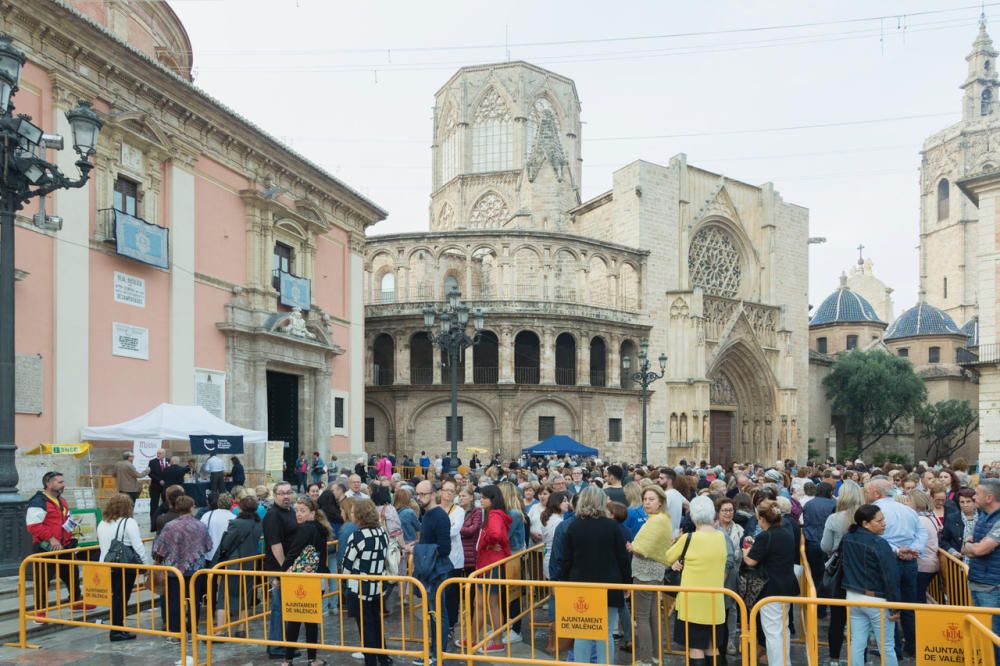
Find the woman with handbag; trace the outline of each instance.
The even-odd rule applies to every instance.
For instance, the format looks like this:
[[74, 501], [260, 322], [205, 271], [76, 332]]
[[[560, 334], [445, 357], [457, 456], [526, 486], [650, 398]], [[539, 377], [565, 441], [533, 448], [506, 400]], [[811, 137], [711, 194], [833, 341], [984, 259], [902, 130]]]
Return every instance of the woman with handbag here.
[[[622, 532], [617, 522], [608, 516], [607, 505], [607, 495], [598, 486], [589, 486], [579, 493], [575, 518], [567, 528], [559, 579], [563, 581], [614, 584], [628, 583], [632, 579], [631, 565]], [[605, 640], [575, 639], [573, 651], [576, 659], [583, 662], [589, 662], [592, 647], [596, 647], [597, 663], [614, 663], [614, 641], [612, 633], [618, 622], [618, 609], [625, 604], [625, 593], [620, 589], [612, 589], [607, 592], [608, 615], [607, 634]]]
[[[799, 586], [794, 569], [798, 556], [792, 531], [783, 525], [782, 515], [775, 500], [765, 499], [757, 507], [757, 519], [762, 531], [756, 538], [752, 545], [746, 544], [744, 548], [744, 561], [747, 566], [766, 574], [766, 582], [760, 591], [759, 598], [777, 596], [798, 596]], [[787, 629], [789, 604], [769, 603], [761, 607], [758, 629], [758, 638], [764, 639], [769, 666], [786, 666], [789, 662], [789, 635]], [[755, 604], [759, 599], [745, 599], [746, 604]]]
[[[353, 578], [347, 580], [349, 613], [356, 619], [363, 646], [367, 648], [384, 649], [382, 622], [379, 616], [379, 599], [382, 594], [382, 584], [379, 579], [372, 577], [385, 575], [386, 555], [389, 539], [381, 525], [376, 507], [372, 501], [366, 498], [356, 498], [344, 503], [341, 507], [346, 511], [345, 520], [356, 525], [357, 529], [353, 530], [343, 543], [342, 570], [344, 574], [368, 577], [363, 579]], [[379, 655], [363, 652], [365, 666], [389, 666], [393, 661], [386, 655]]]
[[[406, 567], [402, 555], [405, 544], [403, 528], [398, 512], [393, 506], [389, 487], [372, 484], [371, 498], [377, 509], [381, 524], [389, 538], [386, 556], [385, 575], [391, 576], [406, 575]], [[397, 583], [386, 583], [383, 598], [383, 614], [388, 615], [392, 613], [391, 602]]]
[[[308, 498], [299, 498], [295, 505], [295, 516], [298, 528], [295, 532], [283, 565], [284, 570], [290, 573], [328, 573], [327, 559], [328, 555], [327, 542], [333, 532], [324, 513], [320, 510], [315, 500]], [[292, 643], [298, 640], [300, 627], [303, 623], [299, 621], [285, 621], [285, 640]], [[306, 643], [315, 644], [319, 639], [319, 623], [305, 622]], [[317, 658], [317, 649], [307, 647], [307, 656], [311, 666], [324, 666], [327, 662]], [[286, 654], [281, 666], [289, 666], [294, 657], [295, 647], [286, 646]]]
[[[828, 558], [824, 569], [830, 573], [832, 566], [839, 566], [835, 559], [839, 559], [839, 547], [842, 539], [853, 522], [854, 512], [864, 504], [863, 492], [858, 484], [851, 480], [845, 480], [840, 489], [835, 510], [826, 520], [820, 547]], [[838, 663], [845, 638], [847, 615], [846, 606], [830, 606], [828, 632], [829, 658], [832, 663]], [[829, 598], [843, 599], [845, 594], [842, 586], [836, 585], [828, 589], [821, 590], [821, 594]], [[824, 573], [824, 580], [828, 577]]]
[[[656, 484], [644, 488], [642, 492], [642, 507], [647, 517], [632, 542], [625, 545], [632, 554], [632, 569], [633, 583], [641, 585], [658, 585], [662, 583], [667, 566], [666, 551], [674, 532], [669, 514], [665, 512], [666, 500], [665, 492]], [[656, 591], [636, 590], [633, 597], [635, 627], [634, 638], [636, 666], [650, 666], [654, 658], [661, 658], [658, 647], [659, 641], [657, 603], [659, 596]]]
[[[102, 513], [102, 520], [97, 527], [97, 534], [100, 547], [100, 560], [104, 562], [113, 562], [135, 564], [152, 564], [152, 560], [143, 544], [138, 523], [133, 516], [134, 504], [128, 494], [116, 494], [109, 499]], [[111, 625], [116, 626], [123, 626], [124, 617], [137, 575], [138, 570], [127, 568], [116, 568], [111, 570]], [[114, 642], [136, 639], [136, 634], [122, 630], [112, 630], [109, 635], [109, 641]]]
[[[696, 530], [680, 537], [667, 552], [665, 558], [673, 570], [681, 572], [680, 586], [722, 588], [724, 584], [727, 558], [726, 536], [715, 527], [716, 512], [714, 503], [708, 496], [698, 496], [690, 502], [689, 516]], [[726, 620], [724, 595], [717, 593], [697, 593], [679, 592], [674, 605], [676, 610], [673, 638], [674, 644], [688, 650], [691, 666], [705, 666], [710, 656], [718, 666], [725, 663], [726, 646], [723, 631]]]
[[[153, 543], [153, 555], [161, 565], [178, 568], [187, 582], [186, 588], [195, 599], [200, 599], [204, 592], [204, 577], [199, 578], [200, 583], [192, 590], [190, 581], [195, 572], [202, 568], [206, 562], [206, 557], [212, 548], [212, 542], [207, 527], [194, 516], [195, 502], [190, 496], [182, 495], [175, 500], [174, 509], [178, 517], [165, 525]], [[180, 596], [180, 582], [175, 575], [166, 574], [166, 594], [160, 596], [161, 604], [166, 620], [167, 631], [180, 632], [180, 604], [188, 602]], [[171, 637], [166, 640], [176, 643], [180, 640]], [[191, 623], [193, 618], [188, 617], [187, 622]]]

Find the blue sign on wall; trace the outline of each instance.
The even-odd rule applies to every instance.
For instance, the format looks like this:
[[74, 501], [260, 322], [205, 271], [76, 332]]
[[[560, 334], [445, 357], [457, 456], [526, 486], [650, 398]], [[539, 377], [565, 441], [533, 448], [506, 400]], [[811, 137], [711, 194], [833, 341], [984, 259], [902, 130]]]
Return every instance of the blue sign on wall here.
[[292, 308], [296, 307], [303, 311], [309, 311], [311, 307], [311, 284], [309, 279], [298, 277], [286, 272], [280, 271], [280, 296], [279, 298], [281, 305]]
[[164, 269], [169, 268], [169, 245], [168, 240], [169, 230], [147, 222], [134, 216], [115, 210], [115, 227], [116, 251], [120, 254], [144, 263], [156, 266]]

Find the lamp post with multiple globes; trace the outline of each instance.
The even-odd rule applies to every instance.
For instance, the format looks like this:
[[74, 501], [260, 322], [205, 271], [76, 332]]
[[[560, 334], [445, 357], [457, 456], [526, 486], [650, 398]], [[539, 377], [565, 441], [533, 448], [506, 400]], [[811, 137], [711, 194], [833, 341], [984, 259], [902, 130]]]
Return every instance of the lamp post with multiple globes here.
[[[648, 356], [649, 340], [644, 340], [640, 343], [639, 364], [637, 372], [628, 375], [633, 381], [639, 383], [641, 388], [642, 420], [641, 461], [642, 465], [647, 465], [647, 419], [648, 387], [654, 382], [664, 376], [668, 355], [661, 353], [658, 359], [661, 372], [658, 373], [650, 369], [650, 360]], [[623, 368], [627, 371], [631, 369], [631, 357], [625, 356], [622, 360]]]

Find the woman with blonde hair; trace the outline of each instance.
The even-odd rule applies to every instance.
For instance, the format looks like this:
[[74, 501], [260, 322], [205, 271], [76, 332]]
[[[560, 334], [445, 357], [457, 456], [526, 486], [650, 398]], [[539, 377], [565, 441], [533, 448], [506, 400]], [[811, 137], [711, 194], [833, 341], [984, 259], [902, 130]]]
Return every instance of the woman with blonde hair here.
[[639, 485], [633, 481], [625, 485], [623, 489], [627, 502], [627, 507], [632, 508], [640, 506], [642, 503], [642, 498], [643, 492]]
[[940, 570], [940, 563], [938, 555], [939, 539], [937, 523], [932, 513], [933, 505], [927, 494], [919, 490], [911, 490], [908, 496], [912, 507], [918, 514], [918, 521], [921, 529], [923, 529], [927, 537], [927, 542], [923, 552], [918, 555], [917, 591], [916, 598], [916, 603], [927, 603], [926, 591], [930, 583]]
[[273, 505], [273, 502], [270, 498], [270, 490], [264, 485], [258, 485], [255, 489], [255, 493], [259, 504], [265, 508], [265, 511]]
[[[838, 550], [841, 540], [854, 522], [854, 514], [864, 503], [863, 491], [857, 483], [849, 479], [844, 481], [839, 491], [835, 510], [825, 521], [821, 544], [822, 551], [829, 557]], [[847, 612], [844, 606], [830, 606], [828, 633], [829, 652], [831, 661], [839, 661], [847, 623]], [[842, 590], [824, 590], [820, 593], [830, 598], [844, 599], [846, 593]]]
[[[645, 486], [642, 491], [642, 503], [646, 518], [632, 542], [625, 545], [632, 555], [632, 571], [633, 583], [641, 585], [661, 585], [667, 566], [665, 545], [672, 539], [673, 528], [669, 514], [665, 512], [666, 500], [665, 492], [656, 484]], [[658, 642], [658, 615], [655, 609], [658, 596], [656, 591], [636, 590], [634, 594], [635, 646], [636, 666], [649, 666], [659, 654], [654, 655], [654, 640]]]

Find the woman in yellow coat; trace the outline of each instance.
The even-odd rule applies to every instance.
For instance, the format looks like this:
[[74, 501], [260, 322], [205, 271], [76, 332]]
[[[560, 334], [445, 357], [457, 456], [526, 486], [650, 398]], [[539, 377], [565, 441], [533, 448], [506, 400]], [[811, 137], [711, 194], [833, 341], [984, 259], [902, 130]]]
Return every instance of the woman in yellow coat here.
[[[715, 528], [714, 523], [716, 515], [714, 503], [705, 495], [690, 501], [690, 516], [696, 527], [693, 533], [681, 535], [666, 554], [666, 561], [681, 572], [681, 587], [694, 587], [723, 588], [727, 554], [724, 534]], [[697, 593], [679, 592], [675, 605], [677, 614], [673, 632], [674, 643], [688, 651], [691, 666], [706, 666], [706, 655], [716, 656], [715, 664], [721, 664], [725, 654], [725, 645], [721, 643], [721, 629], [725, 621], [724, 595], [720, 593]], [[687, 550], [680, 562], [687, 541]]]

